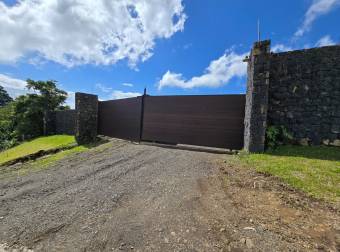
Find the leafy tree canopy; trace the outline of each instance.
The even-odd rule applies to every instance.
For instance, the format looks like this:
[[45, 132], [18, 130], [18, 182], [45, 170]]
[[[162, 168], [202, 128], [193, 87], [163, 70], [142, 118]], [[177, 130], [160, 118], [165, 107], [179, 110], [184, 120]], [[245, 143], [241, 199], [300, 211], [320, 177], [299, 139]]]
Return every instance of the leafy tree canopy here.
[[67, 93], [65, 91], [61, 90], [56, 87], [56, 81], [36, 81], [29, 79], [27, 81], [27, 88], [37, 92], [34, 94], [29, 94], [21, 96], [16, 99], [15, 118], [15, 122], [17, 134], [23, 138], [30, 138], [46, 134], [46, 118], [49, 112], [65, 108], [62, 105], [65, 101], [67, 97]]
[[13, 100], [9, 95], [5, 89], [1, 86], [0, 87], [0, 107], [1, 107], [7, 104]]
[[52, 111], [56, 109], [64, 103], [67, 98], [67, 94], [66, 92], [62, 90], [57, 88], [56, 85], [57, 82], [52, 80], [46, 81], [36, 81], [29, 79], [27, 81], [27, 87], [28, 89], [38, 91], [40, 95], [38, 95], [38, 96], [41, 101], [41, 105], [43, 105], [43, 110], [46, 111]]

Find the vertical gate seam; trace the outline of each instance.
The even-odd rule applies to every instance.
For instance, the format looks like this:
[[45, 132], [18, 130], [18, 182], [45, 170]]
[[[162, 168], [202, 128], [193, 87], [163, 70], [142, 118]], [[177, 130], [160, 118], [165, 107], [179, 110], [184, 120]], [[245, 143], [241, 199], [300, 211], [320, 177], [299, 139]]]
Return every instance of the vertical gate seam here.
[[144, 88], [144, 92], [142, 97], [140, 98], [142, 99], [141, 102], [141, 111], [140, 126], [140, 133], [139, 142], [143, 141], [142, 140], [143, 134], [143, 128], [144, 112], [144, 106], [146, 94], [146, 88]]

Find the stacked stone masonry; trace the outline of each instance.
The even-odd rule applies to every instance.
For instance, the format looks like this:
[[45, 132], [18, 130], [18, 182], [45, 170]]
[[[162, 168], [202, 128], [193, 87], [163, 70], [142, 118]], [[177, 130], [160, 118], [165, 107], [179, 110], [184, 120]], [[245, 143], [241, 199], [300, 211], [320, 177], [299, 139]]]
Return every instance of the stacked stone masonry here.
[[75, 134], [76, 140], [78, 144], [87, 144], [95, 141], [97, 136], [98, 111], [98, 96], [94, 95], [82, 93], [76, 93], [75, 97], [76, 99], [76, 130]]
[[61, 134], [73, 135], [75, 134], [76, 112], [75, 110], [65, 110], [61, 111], [55, 111], [47, 113], [44, 119], [44, 122], [46, 130], [46, 135]]
[[330, 46], [326, 47], [272, 54], [270, 58], [270, 73], [268, 103], [268, 125], [283, 125], [291, 132], [296, 140], [301, 144], [308, 145], [306, 144], [318, 145], [322, 144], [329, 145], [340, 145], [340, 46]]
[[55, 113], [56, 121], [55, 119], [56, 129], [56, 134], [63, 134], [74, 135], [75, 133], [76, 113], [76, 111], [74, 110], [65, 110], [63, 111], [56, 111]]
[[269, 59], [270, 57], [270, 41], [256, 42], [249, 58], [245, 60], [248, 62], [248, 75], [246, 99], [245, 118], [244, 143], [244, 148], [251, 152], [260, 152], [264, 150], [266, 125], [267, 118], [268, 91], [270, 63]]
[[295, 141], [303, 145], [329, 145], [340, 146], [340, 45], [278, 53], [270, 53], [270, 41], [261, 41], [254, 44], [250, 57], [246, 59], [248, 63], [248, 76], [246, 102], [245, 127], [244, 141], [246, 150], [252, 152], [260, 152], [264, 150], [266, 126], [283, 126], [292, 134]]

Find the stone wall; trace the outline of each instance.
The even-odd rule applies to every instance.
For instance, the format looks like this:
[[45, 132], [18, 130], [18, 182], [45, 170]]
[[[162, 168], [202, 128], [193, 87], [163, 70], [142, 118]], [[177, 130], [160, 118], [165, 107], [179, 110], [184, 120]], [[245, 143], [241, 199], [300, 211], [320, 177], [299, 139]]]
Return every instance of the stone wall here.
[[268, 108], [268, 125], [283, 125], [291, 132], [293, 136], [299, 143], [304, 145], [311, 144], [315, 145], [326, 144], [338, 145], [340, 141], [340, 46], [331, 46], [326, 47], [272, 54], [270, 60], [270, 76]]
[[44, 126], [46, 130], [46, 135], [61, 134], [74, 135], [75, 133], [76, 111], [74, 110], [64, 110], [62, 111], [57, 111], [49, 112], [46, 117], [45, 116], [44, 122], [46, 126]]
[[76, 130], [75, 134], [76, 140], [78, 144], [87, 144], [95, 141], [97, 136], [98, 111], [98, 96], [94, 95], [82, 93], [75, 93], [76, 105]]
[[44, 135], [54, 135], [56, 132], [56, 116], [54, 111], [46, 113], [45, 113], [43, 117], [43, 123]]
[[245, 150], [252, 152], [260, 152], [264, 150], [266, 126], [283, 126], [292, 134], [295, 141], [303, 145], [331, 145], [340, 146], [340, 45], [279, 53], [268, 53], [270, 49], [270, 41], [262, 41], [254, 44], [250, 57], [245, 59], [248, 63], [248, 74], [244, 138], [245, 142]]
[[74, 110], [66, 110], [62, 111], [56, 111], [55, 114], [56, 134], [63, 134], [74, 135], [75, 133], [76, 113], [76, 111]]
[[270, 56], [270, 41], [261, 41], [254, 44], [250, 57], [245, 60], [248, 64], [248, 74], [246, 100], [245, 117], [244, 125], [245, 123], [244, 138], [244, 149], [250, 152], [260, 152], [264, 150], [267, 115], [268, 93], [270, 62], [269, 60]]

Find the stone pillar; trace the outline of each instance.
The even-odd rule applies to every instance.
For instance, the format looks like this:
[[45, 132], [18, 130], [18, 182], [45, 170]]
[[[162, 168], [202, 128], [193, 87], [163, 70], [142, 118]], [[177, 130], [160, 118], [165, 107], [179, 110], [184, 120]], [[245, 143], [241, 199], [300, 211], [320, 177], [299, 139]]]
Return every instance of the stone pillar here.
[[265, 147], [265, 137], [267, 122], [268, 98], [270, 63], [270, 40], [255, 42], [250, 57], [245, 59], [248, 64], [248, 71], [247, 88], [246, 99], [245, 118], [244, 125], [245, 123], [244, 138], [244, 149], [249, 152], [263, 152]]
[[75, 93], [76, 121], [76, 130], [75, 134], [76, 140], [78, 144], [87, 144], [95, 141], [97, 134], [98, 112], [98, 98], [96, 95], [81, 93]]

